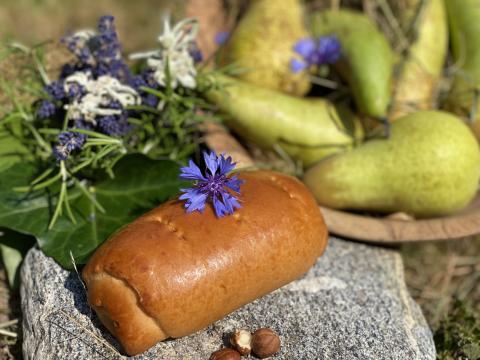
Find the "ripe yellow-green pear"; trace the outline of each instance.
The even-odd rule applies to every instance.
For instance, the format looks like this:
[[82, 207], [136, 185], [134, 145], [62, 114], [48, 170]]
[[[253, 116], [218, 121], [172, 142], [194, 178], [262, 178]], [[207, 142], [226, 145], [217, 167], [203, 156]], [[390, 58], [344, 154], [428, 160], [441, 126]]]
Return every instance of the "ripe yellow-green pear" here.
[[451, 111], [463, 117], [471, 127], [480, 142], [480, 102], [478, 99], [478, 90], [480, 86], [480, 2], [477, 0], [445, 0], [448, 16], [450, 28], [450, 40], [452, 52], [452, 57], [455, 64], [454, 80], [446, 102], [446, 108]]
[[338, 10], [317, 11], [310, 13], [311, 32], [316, 37], [330, 35], [335, 35], [341, 43], [342, 58], [335, 65], [340, 74], [349, 84], [358, 109], [364, 114], [373, 117], [382, 118], [386, 116], [389, 103], [391, 99], [391, 83], [393, 68], [393, 54], [386, 37], [364, 13], [355, 11], [342, 9]]
[[233, 32], [221, 54], [222, 62], [225, 65], [233, 63], [244, 70], [238, 77], [254, 84], [294, 95], [301, 96], [308, 92], [311, 86], [308, 75], [305, 71], [295, 74], [290, 69], [290, 63], [293, 57], [299, 57], [293, 52], [293, 47], [297, 41], [308, 36], [304, 21], [303, 7], [300, 0], [251, 0], [249, 8]]
[[209, 91], [205, 95], [208, 100], [216, 105], [226, 115], [225, 120], [227, 125], [244, 138], [255, 143], [261, 147], [271, 149], [277, 144], [293, 158], [301, 161], [307, 166], [316, 162], [328, 155], [348, 149], [363, 138], [363, 130], [359, 120], [349, 111], [333, 104], [324, 98], [308, 99], [291, 96], [222, 75], [215, 75], [215, 81], [221, 86], [220, 90]]
[[[400, 7], [400, 20], [404, 28], [409, 30], [411, 42], [410, 47], [397, 66], [398, 72], [395, 81], [394, 97], [390, 107], [389, 120], [393, 121], [407, 114], [420, 110], [435, 109], [437, 90], [442, 74], [448, 47], [448, 26], [444, 0], [405, 0]], [[392, 0], [395, 4], [397, 0]]]
[[391, 125], [391, 138], [368, 141], [351, 151], [327, 158], [311, 168], [305, 174], [304, 181], [314, 194], [320, 204], [331, 208], [370, 211], [383, 213], [404, 212], [420, 217], [432, 217], [452, 213], [466, 206], [476, 194], [480, 176], [480, 152], [478, 143], [469, 128], [457, 117], [446, 112], [434, 111], [421, 111], [403, 117]]

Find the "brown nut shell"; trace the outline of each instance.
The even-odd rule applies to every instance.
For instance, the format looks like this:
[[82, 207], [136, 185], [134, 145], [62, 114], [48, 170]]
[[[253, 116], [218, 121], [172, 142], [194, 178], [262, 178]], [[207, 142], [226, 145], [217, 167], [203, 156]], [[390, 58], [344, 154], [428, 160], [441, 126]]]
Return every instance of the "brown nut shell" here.
[[267, 328], [262, 328], [257, 330], [253, 333], [252, 340], [252, 351], [258, 358], [263, 359], [270, 357], [277, 353], [280, 349], [280, 344], [281, 344], [279, 336], [271, 329]]
[[232, 349], [228, 348], [224, 348], [216, 351], [212, 353], [209, 360], [240, 360], [241, 358], [241, 354], [236, 351]]
[[230, 338], [230, 342], [233, 347], [243, 356], [248, 356], [251, 352], [251, 347], [252, 335], [249, 331], [245, 330], [241, 329], [243, 330], [237, 330], [233, 332]]

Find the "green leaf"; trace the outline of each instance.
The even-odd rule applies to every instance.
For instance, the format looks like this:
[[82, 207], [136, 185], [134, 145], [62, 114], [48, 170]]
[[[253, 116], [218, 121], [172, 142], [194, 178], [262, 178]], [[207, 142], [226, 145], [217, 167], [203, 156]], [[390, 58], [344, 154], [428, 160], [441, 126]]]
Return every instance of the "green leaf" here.
[[142, 155], [136, 154], [125, 156], [114, 168], [115, 178], [98, 182], [94, 188], [90, 188], [99, 204], [105, 209], [105, 213], [100, 212], [91, 201], [78, 189], [69, 190], [69, 202], [76, 219], [76, 225], [64, 215], [60, 217], [52, 230], [48, 231], [47, 227], [55, 205], [51, 203], [51, 197], [46, 196], [46, 192], [37, 192], [33, 194], [20, 194], [13, 191], [12, 187], [26, 185], [35, 176], [35, 168], [31, 165], [23, 163], [16, 164], [0, 174], [0, 225], [22, 233], [34, 235], [43, 251], [65, 267], [72, 269], [71, 252], [77, 264], [85, 263], [92, 252], [116, 230], [147, 211], [177, 194], [183, 182], [178, 179], [179, 165], [171, 160], [152, 160]]
[[18, 289], [20, 280], [19, 271], [21, 263], [28, 250], [35, 244], [35, 238], [27, 235], [21, 234], [5, 228], [0, 228], [0, 254], [7, 273], [9, 284], [12, 289]]
[[27, 152], [26, 148], [22, 145], [20, 141], [10, 134], [4, 127], [0, 125], [0, 171], [6, 169], [15, 163], [21, 160], [26, 156]]

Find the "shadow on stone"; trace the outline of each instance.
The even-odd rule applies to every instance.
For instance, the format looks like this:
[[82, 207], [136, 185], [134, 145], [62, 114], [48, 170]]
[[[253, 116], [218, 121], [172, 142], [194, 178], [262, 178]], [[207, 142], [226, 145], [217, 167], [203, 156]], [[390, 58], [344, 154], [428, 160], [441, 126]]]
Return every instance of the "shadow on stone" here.
[[92, 319], [93, 311], [88, 303], [86, 288], [85, 288], [83, 283], [80, 279], [78, 274], [74, 272], [70, 272], [65, 281], [64, 285], [65, 289], [69, 290], [72, 294], [75, 308], [82, 314], [91, 317]]

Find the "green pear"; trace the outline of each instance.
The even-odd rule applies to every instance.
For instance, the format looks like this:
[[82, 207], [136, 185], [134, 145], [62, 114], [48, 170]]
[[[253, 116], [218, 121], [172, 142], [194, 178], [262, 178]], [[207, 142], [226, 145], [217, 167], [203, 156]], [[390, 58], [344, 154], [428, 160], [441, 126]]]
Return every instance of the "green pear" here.
[[308, 92], [311, 86], [307, 72], [295, 74], [290, 70], [290, 63], [293, 57], [299, 56], [293, 51], [293, 47], [297, 41], [308, 36], [304, 21], [303, 7], [300, 0], [252, 0], [247, 11], [233, 32], [222, 53], [222, 63], [225, 65], [233, 63], [245, 70], [237, 77], [254, 84], [294, 95], [301, 96]]
[[381, 118], [385, 117], [391, 97], [391, 84], [393, 69], [393, 53], [385, 36], [365, 14], [360, 12], [342, 9], [343, 10], [329, 10], [310, 13], [311, 32], [315, 37], [335, 34], [341, 44], [342, 58], [334, 65], [340, 74], [350, 85], [357, 108], [364, 114], [372, 117]]
[[324, 99], [308, 99], [287, 95], [280, 92], [268, 89], [222, 75], [215, 75], [215, 79], [221, 90], [213, 90], [206, 93], [206, 98], [226, 114], [225, 123], [241, 136], [263, 148], [272, 148], [277, 145], [284, 149], [292, 158], [302, 161], [306, 166], [312, 164], [326, 156], [350, 148], [363, 137], [363, 130], [358, 119], [347, 110], [336, 106]]
[[370, 211], [388, 213], [401, 211], [420, 217], [431, 217], [452, 213], [466, 206], [476, 194], [480, 176], [480, 155], [479, 146], [474, 136], [462, 120], [446, 112], [434, 111], [421, 111], [403, 117], [391, 125], [391, 138], [368, 141], [349, 152], [330, 157], [319, 163], [306, 172], [304, 181], [314, 194], [320, 204], [331, 208]]
[[468, 122], [480, 142], [480, 102], [478, 98], [478, 92], [480, 85], [480, 4], [478, 0], [445, 0], [448, 15], [450, 30], [450, 40], [452, 52], [452, 58], [454, 66], [454, 73], [453, 83], [446, 101], [446, 108], [451, 111], [461, 116]]
[[[397, 66], [394, 96], [390, 108], [389, 120], [393, 121], [411, 112], [436, 108], [436, 97], [439, 84], [443, 74], [443, 68], [448, 50], [448, 26], [444, 0], [405, 0], [399, 8], [399, 15], [401, 23], [406, 29], [410, 29], [411, 39], [410, 46]], [[394, 4], [398, 0], [393, 0]]]

